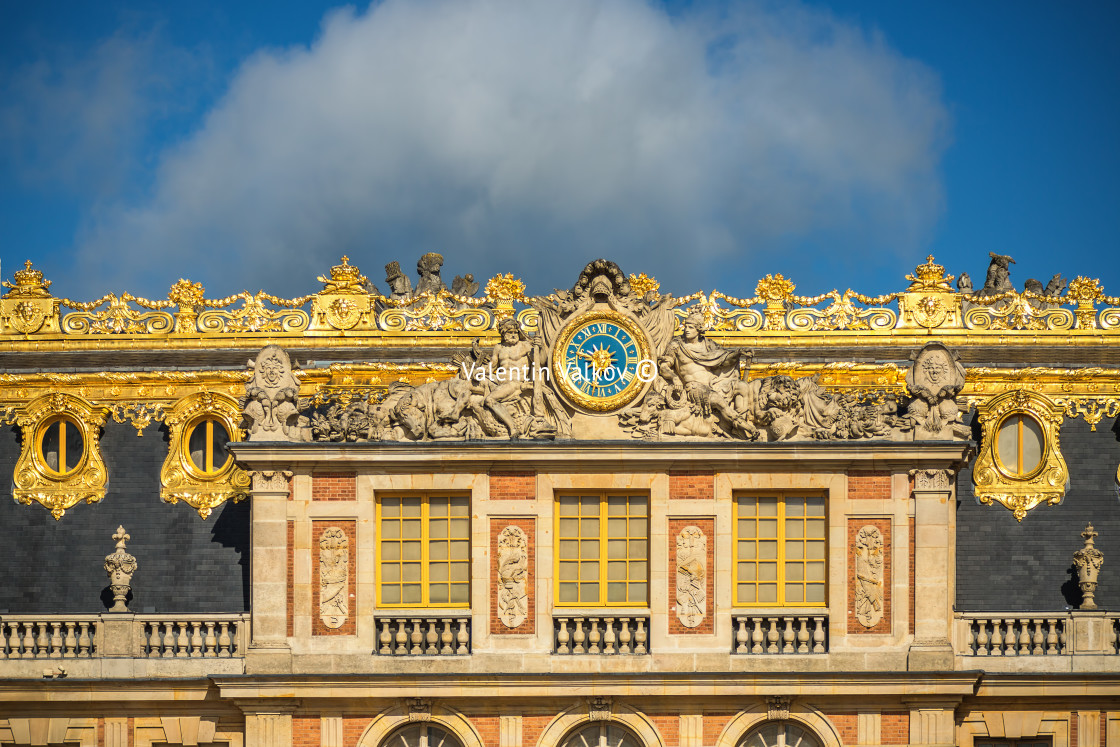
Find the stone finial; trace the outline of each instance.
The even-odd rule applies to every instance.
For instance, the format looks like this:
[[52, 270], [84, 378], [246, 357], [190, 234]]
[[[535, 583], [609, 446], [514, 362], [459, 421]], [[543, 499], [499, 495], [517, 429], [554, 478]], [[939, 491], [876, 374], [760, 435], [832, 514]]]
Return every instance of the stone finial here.
[[1081, 534], [1084, 539], [1084, 546], [1074, 554], [1073, 562], [1078, 571], [1079, 584], [1083, 594], [1083, 601], [1079, 609], [1084, 610], [1096, 610], [1097, 606], [1094, 599], [1100, 569], [1103, 563], [1103, 553], [1094, 547], [1094, 539], [1098, 534], [1090, 522]]
[[114, 604], [108, 612], [129, 612], [126, 602], [132, 576], [137, 568], [137, 559], [126, 551], [126, 543], [130, 538], [123, 526], [119, 526], [112, 537], [116, 542], [116, 547], [114, 552], [105, 557], [104, 568], [110, 579], [110, 587], [113, 593]]

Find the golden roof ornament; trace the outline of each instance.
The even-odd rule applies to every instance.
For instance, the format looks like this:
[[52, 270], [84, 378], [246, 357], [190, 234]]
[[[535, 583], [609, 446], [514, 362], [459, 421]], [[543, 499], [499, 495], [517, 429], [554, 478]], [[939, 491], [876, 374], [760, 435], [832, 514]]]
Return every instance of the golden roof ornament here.
[[184, 279], [180, 279], [169, 289], [168, 299], [182, 309], [196, 309], [202, 305], [205, 292], [204, 286], [199, 282], [194, 282]]
[[28, 259], [25, 263], [25, 269], [14, 272], [15, 284], [3, 281], [2, 286], [10, 289], [5, 298], [51, 298], [48, 289], [52, 282], [48, 280], [44, 280], [42, 271], [32, 269], [32, 262]]
[[343, 254], [340, 265], [332, 266], [329, 278], [320, 275], [316, 279], [325, 284], [321, 294], [365, 294], [368, 280], [357, 267], [349, 265], [349, 257]]
[[945, 275], [943, 266], [935, 263], [933, 255], [927, 255], [927, 260], [925, 264], [916, 267], [914, 275], [906, 275], [905, 279], [911, 281], [911, 285], [906, 291], [913, 292], [929, 291], [942, 292], [953, 292], [951, 284], [954, 279], [953, 275]]
[[660, 287], [660, 283], [653, 278], [648, 276], [644, 272], [639, 274], [630, 274], [629, 279], [632, 293], [642, 298], [648, 291], [659, 291]]

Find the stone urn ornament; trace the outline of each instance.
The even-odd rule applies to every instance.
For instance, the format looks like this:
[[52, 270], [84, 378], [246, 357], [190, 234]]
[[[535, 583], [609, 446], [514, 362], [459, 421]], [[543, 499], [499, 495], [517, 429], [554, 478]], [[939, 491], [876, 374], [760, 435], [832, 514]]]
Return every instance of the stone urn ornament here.
[[110, 587], [113, 594], [114, 603], [108, 612], [130, 612], [126, 604], [126, 599], [130, 589], [131, 578], [137, 568], [137, 559], [126, 551], [125, 546], [130, 537], [125, 531], [124, 526], [119, 526], [112, 538], [117, 541], [115, 551], [105, 557], [104, 568], [110, 579]]
[[1081, 534], [1084, 539], [1084, 547], [1075, 553], [1073, 561], [1078, 571], [1079, 584], [1083, 594], [1083, 601], [1079, 609], [1084, 610], [1097, 610], [1097, 605], [1094, 599], [1100, 570], [1103, 563], [1103, 553], [1094, 547], [1094, 539], [1098, 534], [1090, 523]]

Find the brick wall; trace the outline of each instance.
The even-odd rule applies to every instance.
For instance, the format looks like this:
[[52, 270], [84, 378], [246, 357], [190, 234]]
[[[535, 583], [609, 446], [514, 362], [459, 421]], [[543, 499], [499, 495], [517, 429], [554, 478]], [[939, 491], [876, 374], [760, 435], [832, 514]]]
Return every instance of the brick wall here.
[[662, 738], [664, 747], [679, 747], [680, 716], [677, 714], [669, 715], [649, 715], [648, 718], [656, 727]]
[[902, 712], [883, 712], [880, 719], [881, 729], [881, 745], [910, 745], [910, 712]]
[[827, 717], [840, 735], [840, 740], [843, 745], [853, 745], [858, 743], [858, 721], [857, 714], [853, 712], [844, 712], [842, 713], [828, 714]]
[[[506, 518], [492, 517], [490, 521], [490, 591], [488, 595], [490, 599], [490, 634], [533, 634], [535, 630], [535, 517], [514, 517]], [[526, 577], [527, 611], [525, 620], [515, 628], [508, 628], [501, 620], [499, 616], [497, 593], [500, 584], [498, 566], [498, 536], [508, 526], [518, 527], [525, 533], [527, 541], [527, 563], [528, 571]]]
[[669, 499], [714, 499], [714, 471], [673, 470], [669, 472]]
[[730, 720], [736, 715], [735, 713], [715, 712], [707, 712], [703, 714], [703, 745], [714, 745]]
[[317, 717], [292, 717], [292, 747], [321, 747], [321, 718]]
[[[356, 635], [356, 629], [356, 537], [356, 521], [323, 520], [312, 522], [311, 575], [311, 587], [316, 590], [313, 594], [312, 617], [312, 634], [317, 636], [338, 635]], [[348, 616], [342, 626], [336, 629], [331, 629], [324, 624], [319, 613], [321, 601], [321, 590], [319, 574], [319, 542], [324, 531], [329, 528], [337, 528], [342, 530], [348, 541]]]
[[[876, 518], [848, 518], [847, 539], [848, 567], [847, 569], [848, 595], [847, 633], [852, 634], [889, 634], [891, 630], [891, 590], [892, 578], [891, 557], [892, 547], [890, 518], [882, 517]], [[856, 591], [857, 587], [855, 553], [855, 543], [856, 537], [861, 528], [867, 525], [876, 526], [882, 534], [883, 542], [883, 606], [881, 619], [874, 627], [866, 628], [857, 620], [855, 613]]]
[[339, 472], [337, 473], [318, 473], [312, 475], [312, 500], [321, 501], [343, 501], [356, 500], [356, 474], [352, 472]]
[[848, 475], [848, 496], [849, 500], [866, 499], [891, 499], [891, 473], [886, 471], [850, 471]]
[[534, 500], [536, 493], [536, 473], [531, 471], [523, 471], [519, 472], [491, 472], [489, 476], [490, 491], [489, 496], [491, 500]]
[[[670, 590], [667, 602], [669, 609], [669, 634], [713, 634], [714, 592], [714, 545], [715, 541], [714, 518], [687, 517], [689, 518], [670, 518], [668, 522], [670, 551], [668, 562], [668, 577], [670, 581]], [[705, 568], [705, 587], [706, 611], [705, 616], [699, 625], [693, 628], [689, 628], [683, 625], [676, 614], [676, 583], [678, 562], [676, 540], [681, 530], [690, 525], [697, 526], [705, 535], [707, 542], [707, 549], [704, 560]]]
[[541, 733], [553, 719], [553, 715], [522, 716], [522, 742], [526, 747], [538, 744]]
[[[351, 745], [357, 745], [361, 737], [371, 722], [375, 717], [371, 715], [362, 717], [348, 717], [343, 719], [343, 744], [347, 747]], [[318, 744], [313, 747], [319, 747]]]
[[480, 716], [468, 718], [470, 722], [478, 732], [484, 747], [499, 747], [500, 739], [500, 719], [496, 716]]

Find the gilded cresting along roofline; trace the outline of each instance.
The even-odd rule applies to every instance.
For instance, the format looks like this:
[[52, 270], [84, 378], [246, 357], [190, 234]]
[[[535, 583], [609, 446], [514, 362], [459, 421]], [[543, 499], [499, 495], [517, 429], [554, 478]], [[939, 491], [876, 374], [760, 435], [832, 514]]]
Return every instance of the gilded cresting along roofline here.
[[[497, 323], [515, 316], [527, 332], [535, 329], [539, 316], [524, 293], [525, 284], [508, 273], [490, 279], [481, 297], [448, 291], [440, 280], [435, 289], [386, 297], [375, 290], [345, 256], [327, 275], [318, 277], [324, 288], [316, 293], [286, 300], [261, 291], [208, 300], [201, 284], [180, 279], [163, 301], [110, 293], [89, 303], [51, 296], [50, 283], [28, 261], [0, 300], [0, 351], [256, 349], [273, 342], [292, 350], [356, 346], [395, 349], [422, 347], [452, 349], [467, 346], [477, 336], [488, 342], [497, 339]], [[1120, 341], [1120, 297], [1106, 296], [1098, 280], [1080, 277], [1069, 283], [1068, 292], [1012, 289], [1004, 272], [1001, 283], [973, 293], [969, 287], [953, 288], [953, 278], [930, 258], [906, 278], [911, 284], [903, 291], [872, 297], [848, 289], [811, 296], [796, 295], [794, 282], [780, 275], [768, 275], [756, 283], [754, 296], [740, 298], [717, 291], [696, 293], [674, 299], [677, 321], [696, 311], [704, 316], [710, 338], [720, 343], [751, 346], [758, 350], [788, 345], [815, 346], [872, 344], [912, 348], [935, 336], [958, 348], [1005, 343], [1024, 345], [1075, 343], [1081, 347], [1110, 346]], [[629, 278], [638, 292], [657, 291], [658, 282], [642, 273]]]

